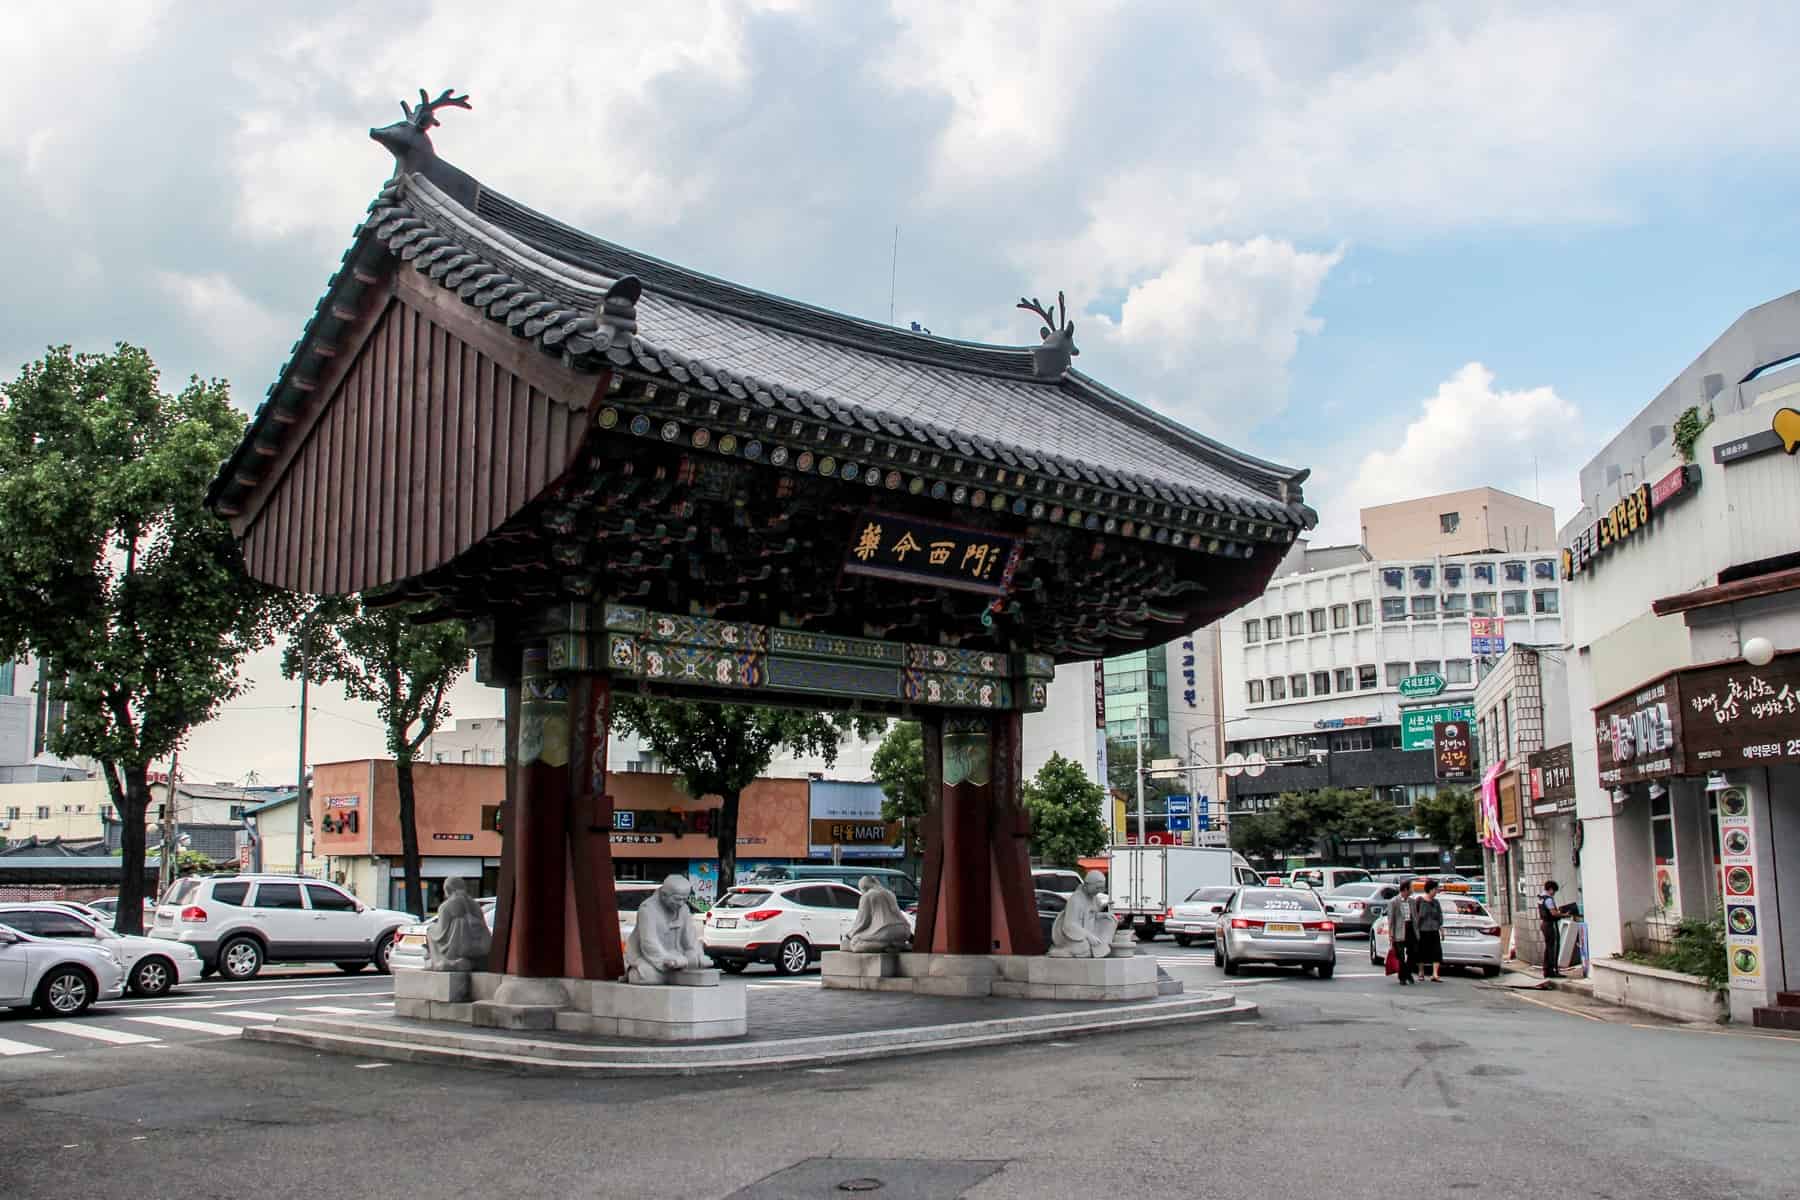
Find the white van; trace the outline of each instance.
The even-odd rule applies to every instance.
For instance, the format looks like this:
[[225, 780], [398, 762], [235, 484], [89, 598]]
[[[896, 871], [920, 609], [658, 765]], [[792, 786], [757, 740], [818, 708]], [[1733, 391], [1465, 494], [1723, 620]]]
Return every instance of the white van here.
[[1369, 871], [1360, 868], [1342, 867], [1321, 867], [1317, 868], [1302, 868], [1289, 872], [1287, 876], [1287, 886], [1308, 888], [1323, 893], [1334, 893], [1341, 885], [1374, 881]]

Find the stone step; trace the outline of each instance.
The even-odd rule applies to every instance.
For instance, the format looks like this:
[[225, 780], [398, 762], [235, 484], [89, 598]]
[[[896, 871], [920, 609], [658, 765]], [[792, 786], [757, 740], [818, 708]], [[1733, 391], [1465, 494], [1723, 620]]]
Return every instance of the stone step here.
[[1756, 1028], [1787, 1030], [1800, 1032], [1800, 1007], [1780, 1006], [1756, 1007], [1753, 1011], [1753, 1023]]
[[1776, 1006], [1787, 1008], [1800, 1008], [1800, 992], [1790, 991], [1779, 991], [1776, 995]]

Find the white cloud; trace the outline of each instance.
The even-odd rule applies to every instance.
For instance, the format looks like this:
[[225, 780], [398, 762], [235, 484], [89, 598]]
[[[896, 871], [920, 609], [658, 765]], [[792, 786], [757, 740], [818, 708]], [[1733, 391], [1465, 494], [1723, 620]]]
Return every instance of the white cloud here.
[[225, 374], [226, 369], [264, 360], [269, 345], [278, 343], [283, 332], [291, 329], [292, 321], [276, 315], [244, 293], [230, 277], [222, 273], [192, 274], [162, 270], [154, 275], [157, 289], [196, 333], [199, 341], [209, 349], [208, 361], [214, 364], [214, 373]]
[[1358, 539], [1358, 510], [1362, 507], [1472, 487], [1491, 486], [1544, 501], [1565, 518], [1579, 505], [1576, 482], [1580, 466], [1591, 454], [1578, 410], [1547, 385], [1514, 390], [1495, 387], [1495, 374], [1481, 362], [1470, 362], [1443, 381], [1407, 424], [1393, 448], [1368, 451], [1350, 469], [1320, 470], [1311, 494], [1321, 514], [1320, 543], [1352, 542]]

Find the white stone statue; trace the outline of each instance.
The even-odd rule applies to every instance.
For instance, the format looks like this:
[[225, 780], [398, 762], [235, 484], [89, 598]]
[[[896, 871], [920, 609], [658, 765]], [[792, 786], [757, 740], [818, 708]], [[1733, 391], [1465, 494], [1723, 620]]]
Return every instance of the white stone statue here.
[[686, 875], [672, 874], [667, 876], [655, 894], [639, 908], [634, 929], [626, 944], [625, 955], [628, 982], [642, 984], [666, 984], [673, 973], [700, 969], [712, 965], [703, 956], [698, 934], [690, 917], [688, 902], [692, 888]]
[[1106, 958], [1113, 951], [1112, 943], [1118, 928], [1118, 919], [1099, 904], [1097, 898], [1105, 887], [1105, 878], [1099, 871], [1089, 871], [1080, 887], [1068, 896], [1066, 905], [1053, 924], [1048, 956], [1063, 958]]
[[491, 932], [479, 903], [468, 895], [465, 882], [460, 877], [448, 877], [444, 884], [445, 897], [428, 930], [428, 970], [463, 972], [485, 969], [491, 946]]
[[910, 944], [913, 931], [894, 894], [871, 876], [862, 876], [857, 884], [861, 893], [854, 925], [841, 941], [844, 950], [859, 953], [878, 953], [902, 950]]

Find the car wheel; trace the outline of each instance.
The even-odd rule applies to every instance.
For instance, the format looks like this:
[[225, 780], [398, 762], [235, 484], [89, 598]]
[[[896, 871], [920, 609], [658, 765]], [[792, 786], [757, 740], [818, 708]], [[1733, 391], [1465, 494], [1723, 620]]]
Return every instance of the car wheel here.
[[1223, 953], [1220, 964], [1224, 974], [1228, 976], [1236, 976], [1239, 972], [1239, 967], [1237, 963], [1231, 959], [1228, 951]]
[[1215, 937], [1213, 961], [1215, 967], [1223, 967], [1224, 964], [1222, 939]]
[[372, 960], [371, 960], [378, 972], [385, 974], [391, 974], [391, 958], [396, 938], [394, 933], [389, 931], [377, 944]]
[[79, 1015], [93, 1003], [97, 989], [93, 978], [79, 968], [68, 966], [54, 968], [41, 980], [35, 996], [36, 1007], [52, 1016], [69, 1017]]
[[742, 960], [721, 960], [716, 960], [719, 968], [727, 974], [736, 975], [741, 974], [747, 969], [748, 963]]
[[779, 975], [794, 975], [802, 972], [810, 965], [811, 959], [810, 947], [804, 939], [796, 936], [786, 939], [780, 946], [776, 955], [775, 968]]
[[230, 980], [246, 980], [254, 978], [260, 972], [264, 959], [264, 952], [259, 942], [250, 937], [238, 937], [229, 941], [221, 948], [219, 962], [220, 973]]
[[354, 974], [362, 972], [369, 964], [365, 961], [355, 961], [353, 962], [340, 962], [335, 964], [340, 971], [349, 974]]
[[1192, 946], [1194, 940], [1191, 935], [1185, 934], [1176, 934], [1172, 936], [1179, 947], [1186, 948]]
[[1370, 947], [1369, 952], [1369, 958], [1372, 965], [1380, 965], [1383, 960], [1378, 954], [1376, 944], [1371, 933], [1369, 943]]
[[1160, 931], [1159, 927], [1150, 922], [1144, 922], [1137, 928], [1137, 935], [1140, 940], [1146, 942], [1154, 942]]
[[1482, 968], [1482, 973], [1485, 978], [1492, 978], [1497, 977], [1501, 971], [1501, 967], [1494, 965], [1484, 965]]
[[1334, 976], [1335, 966], [1335, 962], [1330, 962], [1319, 965], [1316, 970], [1318, 977], [1322, 980], [1330, 979]]
[[162, 996], [171, 990], [176, 980], [176, 973], [172, 964], [166, 959], [155, 955], [140, 960], [133, 970], [130, 979], [130, 990], [137, 995], [147, 997]]

